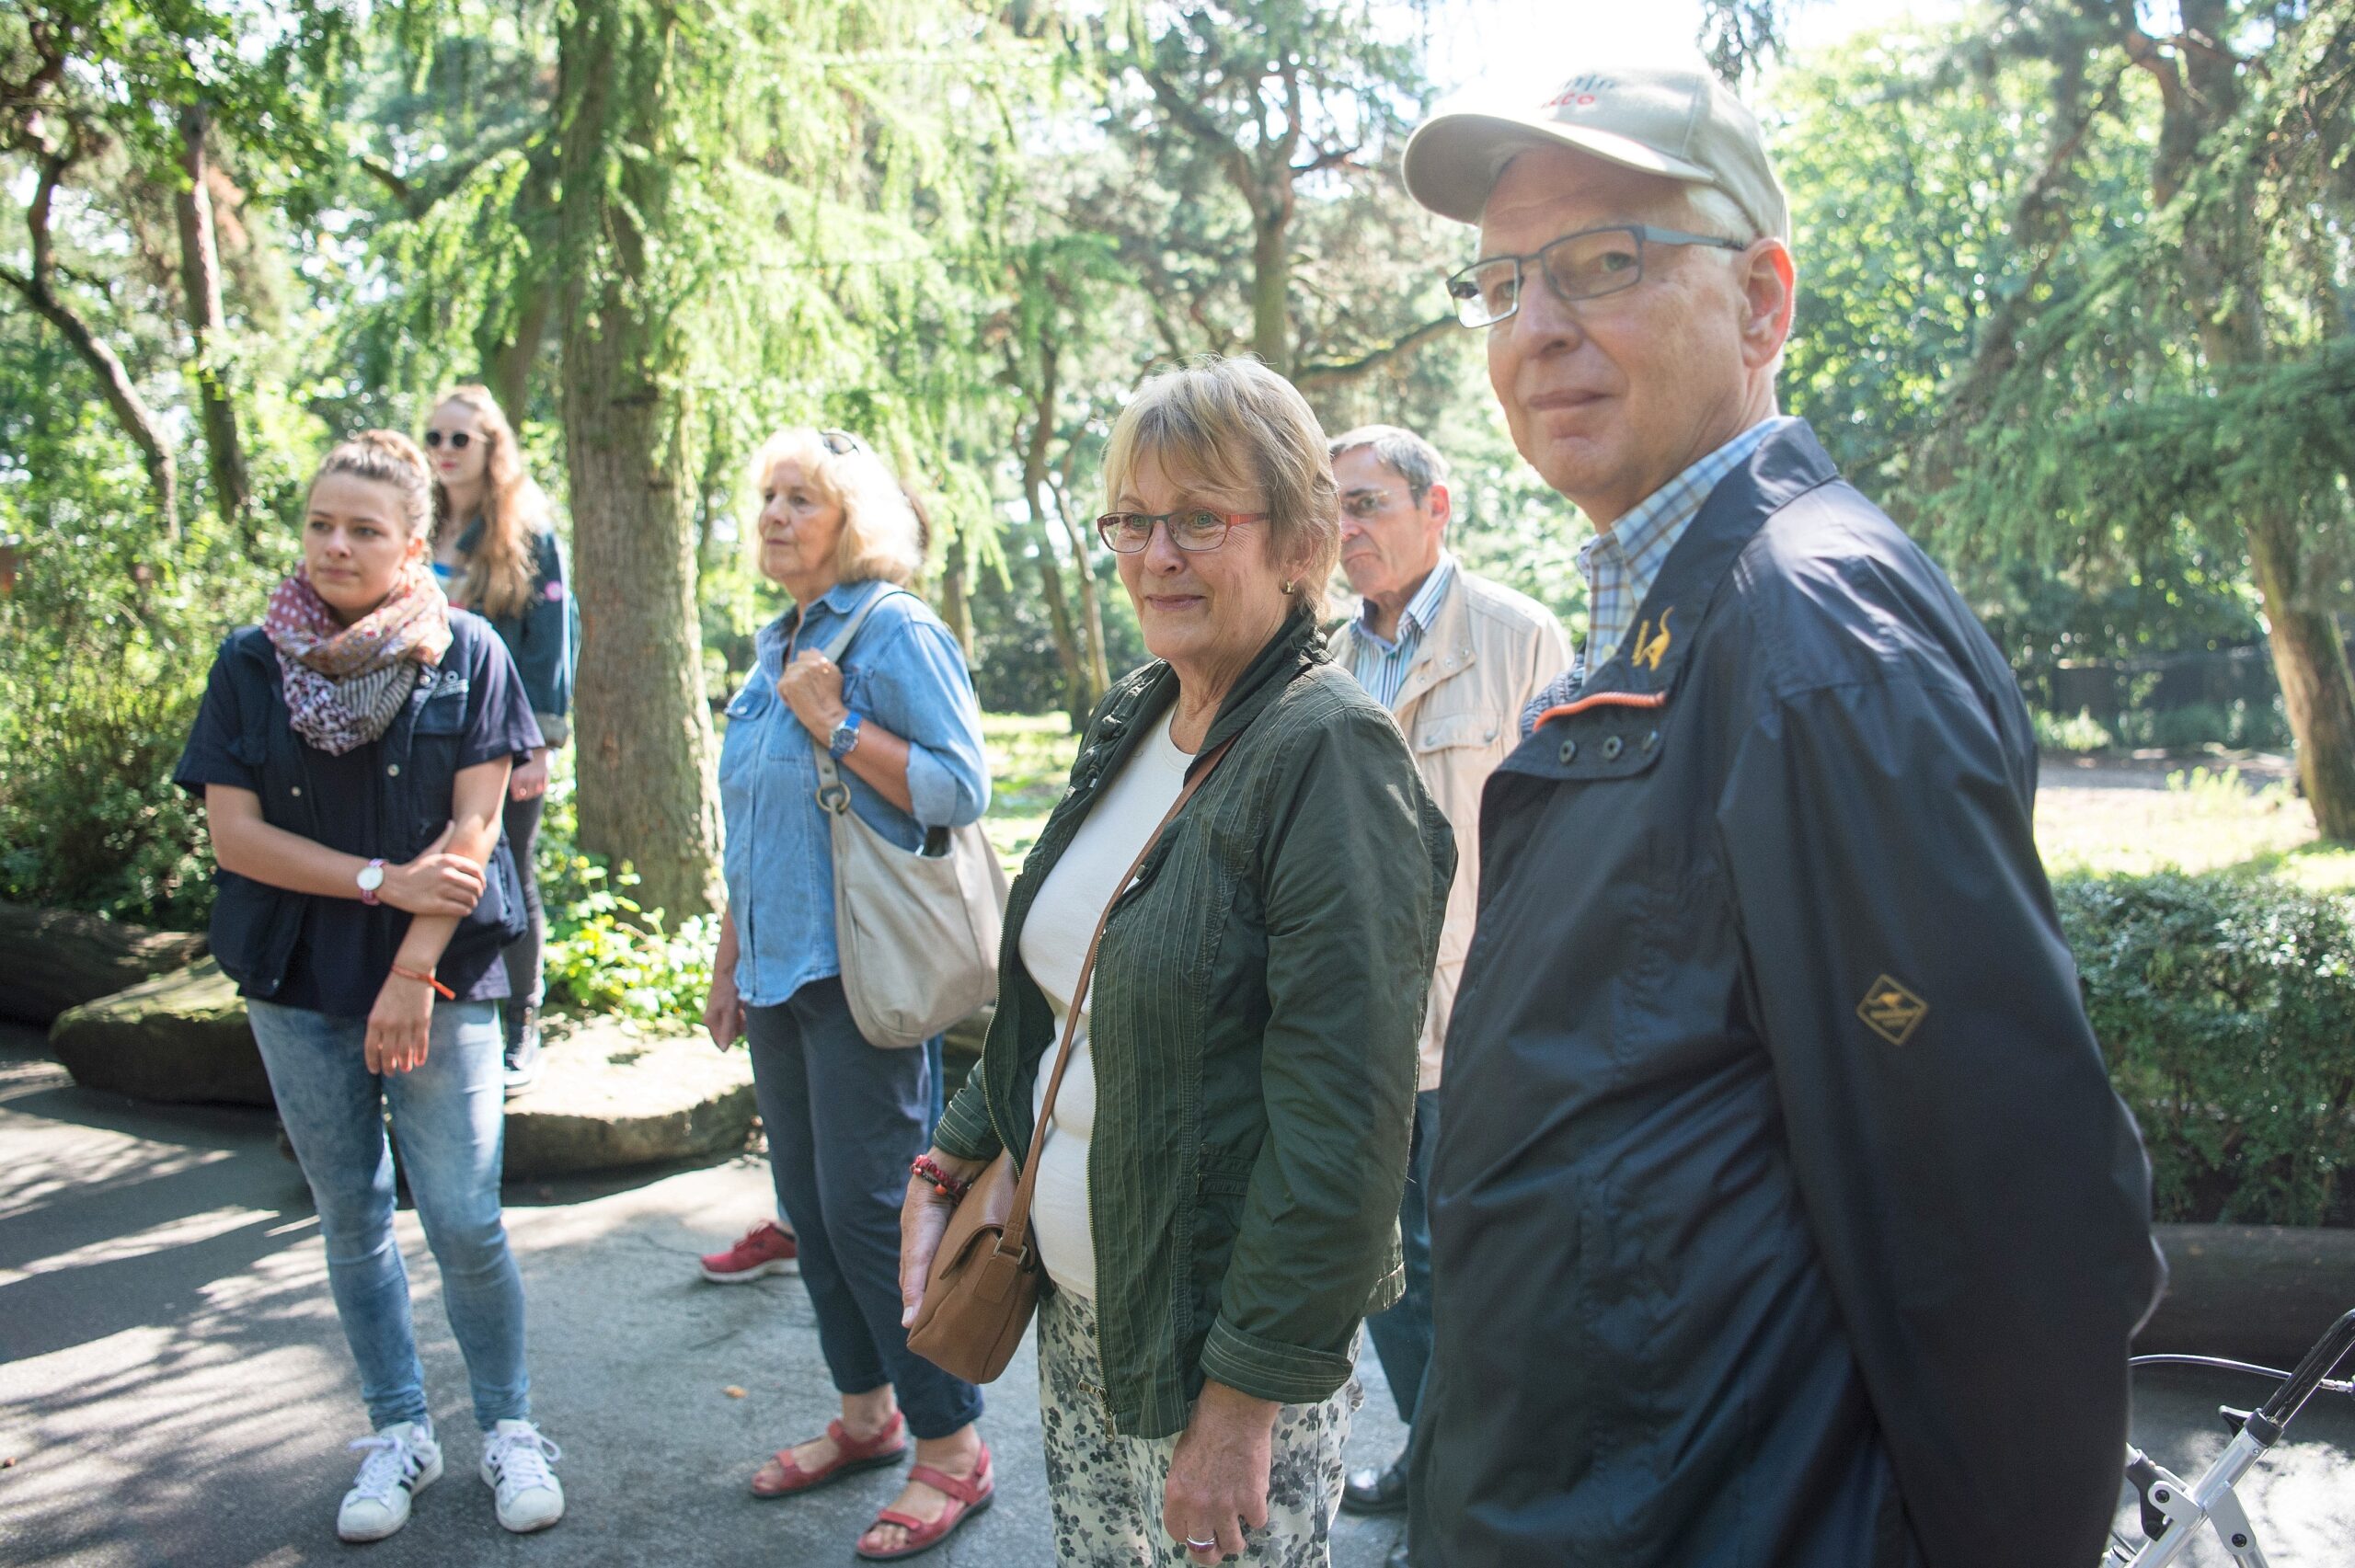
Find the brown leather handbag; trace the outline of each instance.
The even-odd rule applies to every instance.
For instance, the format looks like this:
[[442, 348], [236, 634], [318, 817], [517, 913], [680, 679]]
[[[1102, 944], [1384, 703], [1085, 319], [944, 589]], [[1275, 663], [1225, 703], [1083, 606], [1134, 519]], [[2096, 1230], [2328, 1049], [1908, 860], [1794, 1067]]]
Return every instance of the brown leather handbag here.
[[1108, 917], [1172, 821], [1208, 778], [1236, 738], [1229, 737], [1195, 770], [1120, 880], [1091, 935], [1064, 1024], [1061, 1043], [1026, 1159], [1017, 1173], [1009, 1150], [1001, 1150], [957, 1205], [935, 1256], [926, 1288], [907, 1340], [909, 1347], [961, 1379], [976, 1384], [993, 1382], [1008, 1365], [1036, 1309], [1043, 1269], [1029, 1239], [1029, 1219], [1040, 1167], [1040, 1151], [1049, 1133], [1054, 1104], [1068, 1064]]

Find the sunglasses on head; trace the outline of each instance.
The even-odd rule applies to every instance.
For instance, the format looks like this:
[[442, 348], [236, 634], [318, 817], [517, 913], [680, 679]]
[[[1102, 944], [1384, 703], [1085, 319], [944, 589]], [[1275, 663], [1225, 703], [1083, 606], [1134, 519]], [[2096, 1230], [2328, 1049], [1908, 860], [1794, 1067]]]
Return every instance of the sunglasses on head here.
[[461, 431], [449, 433], [446, 438], [443, 432], [437, 430], [428, 430], [423, 437], [424, 445], [430, 449], [438, 449], [446, 442], [453, 450], [463, 451], [468, 446], [472, 438], [468, 432]]
[[821, 444], [830, 454], [842, 455], [856, 452], [865, 452], [868, 450], [866, 443], [857, 436], [845, 430], [826, 429], [819, 430]]

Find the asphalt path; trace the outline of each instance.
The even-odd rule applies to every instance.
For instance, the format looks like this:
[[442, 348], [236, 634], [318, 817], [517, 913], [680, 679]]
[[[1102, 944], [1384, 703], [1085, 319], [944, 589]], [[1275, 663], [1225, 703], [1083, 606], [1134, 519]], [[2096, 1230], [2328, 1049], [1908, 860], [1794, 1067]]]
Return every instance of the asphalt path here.
[[[881, 1471], [800, 1499], [755, 1502], [744, 1482], [768, 1450], [820, 1431], [834, 1410], [805, 1292], [791, 1276], [722, 1288], [695, 1278], [695, 1254], [724, 1243], [766, 1208], [766, 1170], [751, 1158], [630, 1179], [510, 1187], [507, 1216], [527, 1290], [535, 1414], [562, 1448], [569, 1517], [546, 1536], [515, 1539], [497, 1528], [432, 1265], [411, 1212], [398, 1221], [413, 1279], [420, 1350], [449, 1467], [398, 1537], [362, 1550], [335, 1539], [332, 1514], [356, 1462], [344, 1445], [364, 1428], [306, 1191], [265, 1113], [149, 1106], [79, 1090], [41, 1056], [36, 1032], [0, 1032], [0, 1563], [11, 1568], [211, 1568], [252, 1564], [487, 1565], [850, 1564], [855, 1536], [898, 1485]], [[2355, 1401], [2315, 1411], [2244, 1491], [2277, 1568], [2355, 1565]], [[1028, 1345], [990, 1395], [982, 1431], [997, 1455], [998, 1501], [927, 1562], [945, 1568], [1043, 1568], [1051, 1560], [1032, 1359]], [[2225, 1376], [2165, 1373], [2141, 1383], [2137, 1438], [2183, 1473], [2222, 1448], [2219, 1400], [2248, 1401], [2248, 1385]], [[1404, 1439], [1375, 1357], [1364, 1356], [1351, 1462], [1382, 1463]], [[1342, 1518], [1333, 1558], [1339, 1568], [1379, 1568], [1396, 1536], [1394, 1521]], [[2203, 1566], [2229, 1559], [2205, 1549], [2188, 1561]]]

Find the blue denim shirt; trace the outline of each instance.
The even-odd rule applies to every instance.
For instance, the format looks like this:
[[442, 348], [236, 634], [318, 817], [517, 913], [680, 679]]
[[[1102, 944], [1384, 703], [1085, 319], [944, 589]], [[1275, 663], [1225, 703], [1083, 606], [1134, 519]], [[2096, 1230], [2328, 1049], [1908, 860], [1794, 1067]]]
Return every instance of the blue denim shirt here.
[[[816, 741], [775, 690], [797, 612], [787, 612], [757, 634], [755, 668], [729, 705], [718, 771], [727, 841], [722, 868], [741, 947], [736, 980], [743, 1002], [763, 1007], [784, 1003], [804, 984], [840, 973], [834, 927], [832, 846], [825, 814], [817, 803]], [[908, 594], [891, 593], [878, 605], [842, 659], [844, 703], [850, 709], [908, 742], [913, 817], [895, 808], [846, 765], [837, 767], [859, 817], [905, 848], [918, 848], [928, 827], [960, 827], [978, 820], [988, 804], [989, 784], [974, 689], [956, 640], [928, 607]], [[881, 583], [842, 583], [810, 605], [794, 650], [822, 649], [869, 592], [887, 591]]]

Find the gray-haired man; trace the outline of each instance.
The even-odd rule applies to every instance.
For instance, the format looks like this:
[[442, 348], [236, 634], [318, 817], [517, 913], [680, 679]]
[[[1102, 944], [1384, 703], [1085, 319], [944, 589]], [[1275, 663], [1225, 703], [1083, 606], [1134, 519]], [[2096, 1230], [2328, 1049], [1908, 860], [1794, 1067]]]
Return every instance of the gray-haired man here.
[[[1567, 644], [1557, 619], [1538, 602], [1466, 570], [1444, 547], [1453, 510], [1445, 459], [1425, 439], [1398, 427], [1375, 425], [1350, 430], [1330, 441], [1341, 509], [1341, 568], [1363, 601], [1360, 615], [1335, 634], [1332, 652], [1397, 719], [1426, 784], [1455, 830], [1459, 859], [1440, 944], [1425, 1028], [1409, 1174], [1400, 1215], [1407, 1277], [1405, 1296], [1367, 1325], [1403, 1421], [1412, 1427], [1430, 1348], [1430, 1267], [1425, 1185], [1437, 1125], [1442, 1042], [1474, 922], [1478, 869], [1477, 823], [1480, 791], [1489, 773], [1517, 742], [1521, 709], [1569, 663]], [[1360, 1514], [1397, 1511], [1407, 1505], [1404, 1453], [1389, 1467], [1351, 1475], [1342, 1506]]]
[[1694, 71], [1605, 71], [1576, 77], [1532, 113], [1440, 115], [1406, 149], [1405, 179], [1417, 200], [1480, 228], [1478, 259], [1450, 282], [1465, 323], [1485, 330], [1491, 382], [1522, 452], [1599, 531], [1583, 555], [1593, 613], [1581, 674], [1544, 693], [1482, 796], [1482, 906], [1449, 1037], [1447, 1112], [1431, 1166], [1435, 1347], [1409, 1467], [1414, 1562], [1437, 1567], [2077, 1568], [2100, 1557], [2121, 1482], [2130, 1338], [2155, 1291], [2146, 1168], [2132, 1122], [2108, 1086], [2031, 835], [2037, 752], [2016, 681], [1942, 573], [1834, 467], [1802, 421], [1779, 417], [1775, 383], [1795, 297], [1787, 210], [1755, 119], [1716, 79]]

